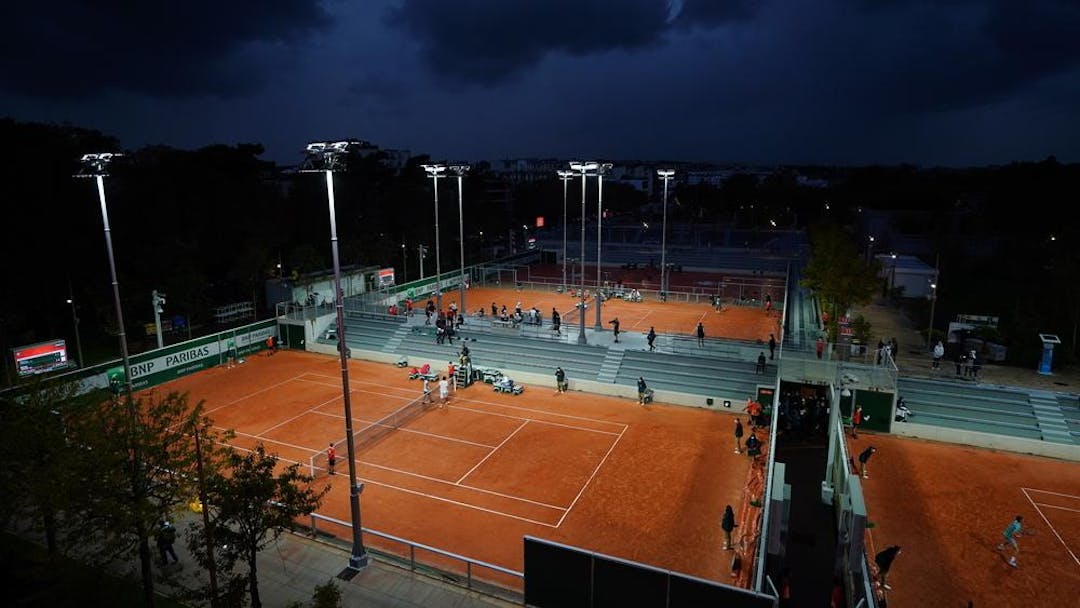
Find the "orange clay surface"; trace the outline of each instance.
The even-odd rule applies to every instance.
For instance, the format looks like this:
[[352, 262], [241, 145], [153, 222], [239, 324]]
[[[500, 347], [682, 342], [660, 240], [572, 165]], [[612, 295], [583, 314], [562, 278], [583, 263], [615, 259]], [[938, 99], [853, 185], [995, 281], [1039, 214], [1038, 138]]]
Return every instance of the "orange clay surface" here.
[[[530, 386], [519, 396], [495, 393], [490, 385], [478, 383], [452, 394], [448, 407], [433, 406], [411, 422], [371, 444], [357, 446], [359, 479], [366, 485], [360, 500], [364, 527], [518, 571], [523, 569], [522, 536], [531, 535], [710, 579], [727, 579], [730, 553], [722, 551], [721, 513], [728, 503], [738, 509], [748, 469], [748, 458], [733, 453], [733, 415], [654, 403], [644, 407], [631, 400], [573, 392], [557, 395], [548, 387]], [[284, 350], [270, 357], [260, 353], [233, 369], [215, 368], [162, 385], [156, 390], [188, 392], [192, 402], [203, 400], [217, 427], [236, 430], [235, 447], [248, 449], [260, 442], [283, 459], [308, 465], [329, 443], [343, 440], [345, 431], [340, 364], [336, 357]], [[349, 367], [354, 432], [421, 395], [420, 381], [407, 379], [407, 370], [389, 365], [352, 360]], [[341, 448], [335, 477], [317, 468], [318, 481], [333, 485], [319, 513], [348, 522], [348, 457]], [[365, 544], [407, 555], [407, 550], [367, 534]], [[516, 587], [521, 583], [475, 570], [473, 575]], [[347, 528], [328, 531], [348, 539]]]
[[[878, 450], [868, 465], [869, 479], [862, 480], [870, 520], [876, 524], [869, 533], [873, 546], [868, 548], [869, 555], [895, 544], [903, 548], [890, 569], [888, 581], [893, 590], [886, 592], [890, 607], [966, 607], [970, 599], [977, 608], [1003, 607], [1076, 606], [1080, 587], [1080, 467], [1077, 463], [911, 439], [863, 434], [856, 440], [847, 439], [853, 455], [873, 444]], [[1016, 515], [1023, 516], [1024, 527], [1035, 535], [1019, 537], [1018, 570], [1007, 565], [1008, 551], [996, 551], [1004, 530]]]
[[[719, 313], [709, 304], [646, 301], [634, 303], [612, 298], [602, 303], [602, 320], [606, 331], [611, 329], [610, 321], [617, 317], [620, 321], [620, 332], [647, 332], [652, 326], [659, 333], [695, 334], [698, 322], [702, 322], [707, 337], [767, 341], [770, 334], [779, 335], [777, 312], [767, 313], [761, 306], [730, 306], [725, 304]], [[551, 291], [503, 288], [474, 287], [467, 290], [466, 301], [470, 317], [483, 305], [488, 316], [493, 301], [500, 310], [504, 304], [511, 315], [517, 303], [525, 310], [535, 306], [542, 314], [545, 321], [550, 321], [553, 307], [561, 313], [563, 327], [573, 328], [580, 324], [576, 306], [580, 298]], [[586, 327], [591, 329], [595, 324], [595, 299], [589, 299], [586, 314]], [[443, 294], [443, 307], [459, 302], [459, 291], [455, 290]], [[416, 303], [421, 310], [427, 300]]]

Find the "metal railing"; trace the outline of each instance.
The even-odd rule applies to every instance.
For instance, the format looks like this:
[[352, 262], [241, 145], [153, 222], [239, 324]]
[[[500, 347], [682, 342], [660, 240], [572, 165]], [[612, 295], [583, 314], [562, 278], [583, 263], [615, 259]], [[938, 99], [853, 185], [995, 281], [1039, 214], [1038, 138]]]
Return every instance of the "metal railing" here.
[[[407, 568], [412, 572], [464, 587], [470, 590], [524, 606], [524, 574], [520, 572], [370, 529], [362, 528], [364, 535], [377, 539], [373, 546], [368, 545], [367, 549], [388, 561]], [[351, 538], [351, 523], [312, 512], [310, 516], [310, 532], [313, 537], [329, 537], [333, 545], [341, 547], [345, 551], [349, 550], [347, 538]], [[330, 529], [337, 529], [340, 533], [336, 534]], [[395, 552], [395, 547], [404, 549]]]

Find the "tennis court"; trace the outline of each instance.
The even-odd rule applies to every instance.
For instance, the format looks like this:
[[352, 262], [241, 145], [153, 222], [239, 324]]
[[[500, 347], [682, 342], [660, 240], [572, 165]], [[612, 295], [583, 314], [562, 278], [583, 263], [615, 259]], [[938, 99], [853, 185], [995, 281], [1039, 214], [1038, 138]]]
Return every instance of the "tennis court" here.
[[[651, 326], [659, 333], [694, 334], [698, 323], [703, 323], [707, 337], [758, 341], [767, 341], [770, 334], [780, 335], [778, 325], [780, 320], [776, 312], [766, 312], [762, 306], [725, 306], [717, 313], [709, 303], [682, 302], [647, 300], [638, 302], [611, 299], [602, 303], [602, 321], [606, 330], [611, 330], [610, 321], [617, 317], [620, 321], [620, 332], [647, 332]], [[542, 314], [546, 322], [550, 321], [552, 309], [559, 310], [564, 328], [573, 328], [580, 323], [577, 306], [580, 301], [579, 296], [557, 292], [553, 289], [523, 289], [483, 287], [471, 287], [466, 294], [468, 311], [471, 316], [482, 306], [488, 316], [493, 302], [499, 310], [505, 305], [511, 315], [518, 301], [525, 310], [535, 306]], [[592, 329], [595, 324], [595, 298], [591, 297], [586, 302], [586, 327]], [[459, 304], [459, 291], [453, 290], [443, 294], [443, 306], [448, 307], [451, 302]]]
[[[893, 544], [903, 547], [890, 572], [888, 598], [891, 606], [967, 606], [969, 599], [977, 607], [1074, 606], [1080, 585], [1080, 481], [1076, 463], [976, 448], [862, 433], [859, 439], [848, 441], [855, 453], [871, 444], [878, 450], [871, 462], [870, 478], [862, 481], [871, 521], [875, 523], [869, 535], [873, 545], [866, 548], [869, 556]], [[1024, 528], [1033, 533], [1018, 538], [1020, 550], [1017, 570], [1005, 563], [1009, 553], [995, 550], [1005, 527], [1017, 515], [1023, 516]]]
[[[527, 534], [707, 578], [727, 581], [730, 554], [721, 550], [720, 516], [726, 504], [740, 505], [749, 462], [731, 450], [732, 416], [717, 412], [657, 404], [642, 408], [633, 400], [574, 393], [558, 395], [546, 387], [529, 386], [520, 397], [497, 393], [481, 382], [454, 394], [447, 407], [429, 406], [400, 417], [401, 427], [357, 442], [358, 474], [365, 487], [361, 500], [363, 526], [514, 570], [522, 570], [522, 537]], [[203, 399], [216, 426], [236, 430], [235, 446], [246, 450], [260, 442], [283, 459], [310, 466], [333, 487], [319, 513], [348, 521], [348, 464], [344, 448], [338, 450], [337, 476], [326, 476], [320, 456], [328, 444], [345, 439], [339, 359], [322, 355], [285, 351], [272, 356], [256, 356], [234, 369], [216, 368], [171, 382], [157, 390], [189, 391], [192, 401]], [[354, 360], [349, 362], [354, 433], [416, 400], [421, 393], [420, 380], [408, 380], [405, 368]], [[379, 540], [368, 537], [367, 542], [378, 548]]]

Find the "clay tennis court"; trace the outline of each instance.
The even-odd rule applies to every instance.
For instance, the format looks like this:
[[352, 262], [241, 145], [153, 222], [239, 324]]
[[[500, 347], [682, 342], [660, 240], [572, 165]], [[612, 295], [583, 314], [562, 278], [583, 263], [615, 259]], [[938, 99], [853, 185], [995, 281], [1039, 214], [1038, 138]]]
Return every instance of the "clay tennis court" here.
[[[653, 326], [658, 333], [694, 334], [698, 323], [703, 323], [707, 337], [758, 341], [767, 341], [771, 333], [779, 336], [779, 316], [775, 311], [768, 313], [760, 306], [736, 306], [724, 305], [719, 313], [709, 303], [664, 302], [650, 300], [631, 302], [613, 298], [602, 303], [602, 321], [607, 331], [613, 326], [608, 322], [617, 317], [620, 321], [620, 331], [645, 333]], [[580, 300], [576, 296], [551, 290], [480, 287], [471, 287], [465, 295], [470, 316], [482, 306], [488, 316], [493, 301], [499, 309], [504, 305], [511, 314], [519, 301], [525, 310], [534, 306], [541, 312], [546, 323], [550, 321], [552, 308], [559, 310], [564, 328], [575, 328], [580, 322], [576, 306]], [[586, 314], [586, 328], [591, 329], [595, 324], [595, 298], [588, 298]], [[444, 309], [452, 302], [460, 306], [458, 290], [451, 290], [442, 295]], [[425, 302], [419, 302], [421, 308]]]
[[[733, 453], [731, 414], [658, 404], [641, 407], [635, 401], [573, 392], [557, 395], [547, 387], [529, 386], [520, 397], [494, 392], [489, 384], [478, 383], [455, 394], [446, 408], [431, 408], [375, 442], [357, 446], [360, 479], [366, 486], [361, 499], [363, 526], [518, 571], [523, 569], [522, 536], [531, 535], [711, 579], [728, 580], [730, 553], [722, 551], [720, 520], [724, 505], [740, 506], [748, 469], [748, 458]], [[284, 350], [273, 356], [257, 355], [234, 369], [216, 368], [171, 382], [157, 390], [188, 392], [192, 401], [203, 400], [217, 427], [236, 430], [235, 447], [249, 448], [260, 442], [283, 459], [308, 465], [328, 444], [345, 438], [340, 365], [336, 357]], [[422, 386], [400, 367], [352, 360], [349, 364], [354, 432], [418, 397]], [[349, 521], [347, 455], [340, 449], [337, 476], [316, 472], [333, 486], [319, 513]], [[369, 535], [365, 542], [378, 548], [381, 541]]]
[[[878, 449], [869, 466], [870, 478], [862, 481], [870, 519], [875, 525], [869, 532], [868, 556], [896, 543], [903, 548], [890, 570], [888, 598], [890, 606], [967, 606], [970, 599], [976, 608], [1075, 605], [1080, 583], [1080, 477], [1076, 463], [961, 446], [887, 436], [860, 434], [859, 440], [847, 440], [853, 454], [872, 444]], [[1022, 515], [1024, 527], [1035, 535], [1019, 537], [1019, 569], [1014, 569], [1005, 562], [1010, 553], [996, 550], [1005, 527], [1017, 515]]]

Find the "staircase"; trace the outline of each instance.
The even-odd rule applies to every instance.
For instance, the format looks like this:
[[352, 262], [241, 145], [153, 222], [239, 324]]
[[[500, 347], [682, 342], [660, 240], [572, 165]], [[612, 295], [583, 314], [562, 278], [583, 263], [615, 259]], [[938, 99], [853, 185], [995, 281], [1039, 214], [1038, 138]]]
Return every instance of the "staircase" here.
[[625, 356], [625, 350], [617, 348], [609, 348], [603, 362], [597, 375], [597, 381], [603, 383], [614, 383], [619, 369]]
[[1039, 428], [1042, 433], [1044, 441], [1049, 441], [1057, 443], [1074, 444], [1073, 438], [1069, 432], [1068, 425], [1062, 413], [1058, 399], [1053, 393], [1043, 391], [1029, 390], [1029, 401], [1035, 414]]

